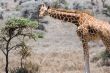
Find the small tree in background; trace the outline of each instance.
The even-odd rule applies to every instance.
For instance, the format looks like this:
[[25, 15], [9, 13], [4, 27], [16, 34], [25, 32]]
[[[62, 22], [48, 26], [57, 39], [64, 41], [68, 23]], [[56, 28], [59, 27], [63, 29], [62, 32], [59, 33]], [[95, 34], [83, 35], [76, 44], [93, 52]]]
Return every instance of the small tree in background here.
[[106, 0], [101, 0], [103, 7], [104, 9], [106, 7], [106, 3], [105, 5]]
[[94, 5], [95, 5], [94, 0], [91, 0], [91, 4]]
[[17, 2], [17, 0], [14, 0], [14, 2]]
[[23, 42], [22, 41], [21, 51], [20, 49], [19, 53], [21, 57], [21, 67], [22, 69], [24, 65], [23, 64], [23, 60], [27, 58], [27, 57], [31, 55], [31, 53], [29, 47]]
[[33, 33], [33, 28], [39, 27], [38, 26], [38, 25], [36, 21], [32, 21], [28, 19], [22, 18], [15, 18], [8, 20], [6, 23], [5, 27], [1, 29], [1, 33], [0, 40], [1, 41], [0, 44], [0, 49], [3, 53], [4, 54], [6, 59], [5, 72], [8, 73], [9, 71], [8, 67], [9, 69], [9, 54], [11, 50], [14, 50], [18, 48], [23, 46], [24, 44], [26, 42], [22, 41], [25, 42], [23, 43], [17, 38], [23, 39], [29, 37], [29, 39], [34, 39], [34, 41], [36, 37], [36, 33]]
[[68, 9], [68, 2], [67, 4], [66, 0], [58, 0], [54, 1], [52, 5], [53, 5], [53, 7], [57, 8], [61, 8], [62, 7]]

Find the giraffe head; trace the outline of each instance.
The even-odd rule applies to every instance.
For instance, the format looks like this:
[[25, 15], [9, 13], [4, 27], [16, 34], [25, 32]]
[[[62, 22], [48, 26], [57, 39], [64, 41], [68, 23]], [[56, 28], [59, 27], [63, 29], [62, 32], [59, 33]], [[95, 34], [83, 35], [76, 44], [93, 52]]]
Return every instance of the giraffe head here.
[[46, 15], [47, 14], [47, 10], [50, 8], [47, 6], [46, 5], [46, 4], [41, 4], [39, 8], [39, 16], [41, 17]]

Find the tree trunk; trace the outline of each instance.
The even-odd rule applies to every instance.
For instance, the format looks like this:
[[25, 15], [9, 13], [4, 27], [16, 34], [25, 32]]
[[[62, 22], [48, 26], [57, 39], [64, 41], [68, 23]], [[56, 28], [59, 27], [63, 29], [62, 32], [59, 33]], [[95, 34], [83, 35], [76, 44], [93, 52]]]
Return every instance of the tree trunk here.
[[6, 60], [5, 72], [8, 73], [8, 63], [9, 65], [8, 57], [9, 53], [7, 49]]
[[91, 0], [91, 4], [94, 5], [95, 5], [94, 0]]
[[23, 68], [23, 58], [21, 56], [21, 68]]
[[107, 0], [101, 0], [102, 2], [103, 8], [105, 8], [106, 7], [105, 2]]
[[6, 53], [5, 58], [6, 56], [6, 61], [5, 72], [8, 73], [9, 60], [9, 45], [11, 38], [11, 36], [7, 42], [6, 49]]

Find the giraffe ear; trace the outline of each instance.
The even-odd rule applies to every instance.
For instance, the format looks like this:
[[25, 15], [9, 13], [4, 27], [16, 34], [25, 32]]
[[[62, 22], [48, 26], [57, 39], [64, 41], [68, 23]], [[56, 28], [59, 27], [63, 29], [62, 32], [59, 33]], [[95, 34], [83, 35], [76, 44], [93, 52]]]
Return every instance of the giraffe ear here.
[[50, 4], [48, 2], [44, 2], [44, 3], [48, 10], [50, 8]]

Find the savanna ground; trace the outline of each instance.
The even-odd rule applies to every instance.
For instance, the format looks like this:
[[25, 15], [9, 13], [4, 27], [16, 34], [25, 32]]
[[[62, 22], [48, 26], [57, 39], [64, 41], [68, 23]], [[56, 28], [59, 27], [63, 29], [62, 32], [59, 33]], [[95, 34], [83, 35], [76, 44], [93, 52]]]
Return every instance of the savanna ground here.
[[[46, 32], [44, 32], [44, 38], [42, 39], [38, 39], [36, 42], [32, 42], [32, 40], [27, 41], [27, 44], [33, 48], [31, 52], [31, 56], [26, 59], [27, 64], [28, 63], [30, 62], [38, 68], [38, 71], [35, 73], [83, 73], [84, 71], [84, 66], [83, 53], [83, 49], [80, 41], [76, 34], [75, 29], [77, 28], [74, 25], [74, 24], [69, 23], [57, 20], [47, 16], [42, 20], [47, 21], [48, 21], [48, 24], [44, 24], [44, 25], [46, 28]], [[89, 42], [90, 48], [90, 59], [91, 61], [93, 57], [98, 54], [105, 49], [105, 48], [101, 41], [96, 41], [96, 43], [91, 42], [90, 44]], [[91, 73], [110, 73], [110, 66], [100, 66], [100, 62], [91, 62], [90, 60], [90, 65]], [[20, 66], [20, 57], [17, 51], [14, 51], [14, 53], [10, 53], [9, 58], [10, 58], [9, 61], [10, 69], [12, 69], [16, 68]], [[3, 54], [0, 50], [0, 73], [4, 73], [5, 61], [5, 59]], [[4, 23], [1, 19], [0, 22], [0, 23], [2, 27]]]
[[[31, 52], [31, 56], [26, 59], [26, 62], [29, 63], [31, 62], [33, 64], [38, 68], [38, 72], [41, 73], [80, 73], [84, 72], [84, 67], [83, 69], [84, 64], [83, 55], [83, 51], [80, 40], [79, 39], [76, 34], [75, 30], [72, 26], [76, 27], [73, 24], [69, 23], [61, 22], [58, 20], [53, 19], [49, 17], [45, 17], [44, 20], [44, 21], [48, 19], [49, 21], [48, 26], [46, 26], [47, 32], [43, 35], [46, 36], [42, 39], [38, 39], [38, 41], [36, 42], [31, 42], [31, 40], [27, 41], [30, 42], [26, 44], [31, 45], [29, 46], [33, 47], [33, 48]], [[90, 47], [90, 60], [92, 60], [92, 57], [97, 54], [98, 54], [105, 49], [105, 48], [101, 42], [98, 42], [98, 44], [92, 42], [88, 44], [92, 45]], [[110, 71], [110, 67], [104, 66], [98, 66], [98, 62], [90, 62], [90, 66], [91, 70], [92, 73], [109, 73]], [[20, 66], [20, 57], [17, 51], [13, 52], [15, 53], [10, 53], [9, 57], [10, 57], [9, 61], [10, 67], [10, 69], [12, 69], [16, 68]], [[4, 56], [1, 52], [0, 55], [0, 72], [4, 73], [4, 69], [5, 61]], [[56, 24], [53, 24], [53, 22], [56, 22]]]

